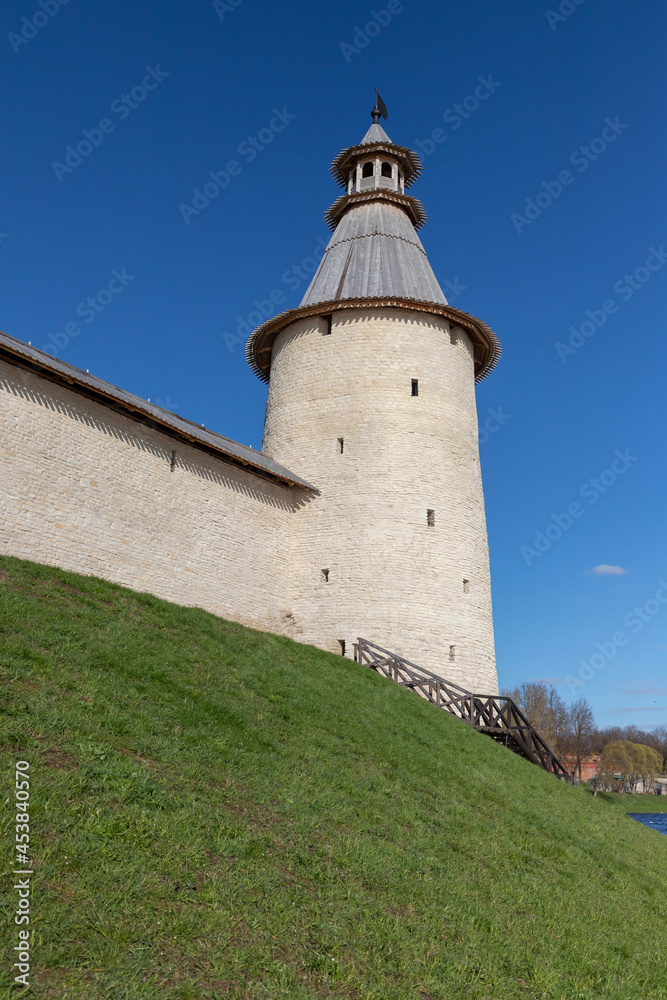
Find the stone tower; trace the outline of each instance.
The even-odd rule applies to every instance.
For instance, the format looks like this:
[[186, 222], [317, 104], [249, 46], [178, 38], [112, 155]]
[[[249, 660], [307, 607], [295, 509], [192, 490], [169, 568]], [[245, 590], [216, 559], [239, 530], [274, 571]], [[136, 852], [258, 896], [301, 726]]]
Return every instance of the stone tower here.
[[488, 548], [480, 467], [474, 384], [494, 369], [500, 354], [499, 343], [488, 325], [448, 305], [417, 234], [427, 218], [420, 202], [407, 193], [423, 169], [415, 152], [393, 143], [379, 123], [380, 111], [374, 108], [373, 123], [360, 143], [343, 150], [333, 161], [330, 171], [344, 192], [324, 215], [333, 233], [319, 267], [299, 306], [266, 322], [255, 330], [247, 343], [247, 361], [269, 388], [262, 453], [314, 484], [320, 494], [294, 514], [290, 552], [284, 555], [289, 584], [285, 613], [287, 635], [349, 657], [360, 635], [478, 693], [497, 693]]

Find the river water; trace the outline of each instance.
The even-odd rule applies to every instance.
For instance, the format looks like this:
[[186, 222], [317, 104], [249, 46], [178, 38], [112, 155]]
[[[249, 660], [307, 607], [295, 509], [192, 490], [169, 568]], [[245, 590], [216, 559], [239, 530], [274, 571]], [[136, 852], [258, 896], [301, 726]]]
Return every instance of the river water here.
[[635, 820], [642, 823], [650, 828], [667, 835], [667, 812], [654, 814], [648, 813], [628, 813], [629, 816]]

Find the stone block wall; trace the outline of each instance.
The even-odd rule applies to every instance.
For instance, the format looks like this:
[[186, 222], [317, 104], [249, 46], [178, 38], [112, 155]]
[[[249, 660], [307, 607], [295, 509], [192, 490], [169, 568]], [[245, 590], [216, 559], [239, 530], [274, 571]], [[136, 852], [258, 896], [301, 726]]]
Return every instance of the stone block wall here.
[[285, 568], [295, 497], [293, 488], [268, 481], [93, 400], [21, 368], [0, 360], [0, 553], [99, 577], [185, 605], [192, 605], [256, 628], [274, 632], [282, 632], [286, 609]]

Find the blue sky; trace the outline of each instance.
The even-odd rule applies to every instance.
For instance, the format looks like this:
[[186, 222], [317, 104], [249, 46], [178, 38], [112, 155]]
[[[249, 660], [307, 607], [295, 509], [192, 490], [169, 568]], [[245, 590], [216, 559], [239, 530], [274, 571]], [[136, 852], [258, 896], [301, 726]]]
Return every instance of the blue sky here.
[[[664, 306], [667, 272], [664, 179], [664, 58], [667, 11], [655, 0], [636, 5], [616, 0], [553, 3], [409, 0], [276, 4], [261, 0], [169, 0], [88, 5], [79, 0], [9, 0], [0, 13], [3, 144], [0, 232], [1, 329], [38, 347], [56, 343], [61, 358], [252, 447], [260, 448], [266, 389], [248, 370], [236, 328], [253, 312], [294, 307], [305, 291], [308, 260], [329, 235], [321, 215], [338, 194], [327, 167], [338, 150], [362, 138], [377, 85], [389, 109], [388, 133], [394, 141], [420, 149], [425, 173], [414, 190], [430, 216], [421, 238], [451, 303], [486, 320], [501, 338], [504, 354], [498, 369], [478, 388], [482, 461], [489, 531], [499, 674], [503, 687], [537, 678], [576, 679], [562, 694], [589, 698], [600, 724], [667, 725], [667, 607], [656, 596], [667, 577]], [[214, 172], [226, 186], [195, 214], [184, 210]], [[590, 573], [605, 564], [624, 573]]]

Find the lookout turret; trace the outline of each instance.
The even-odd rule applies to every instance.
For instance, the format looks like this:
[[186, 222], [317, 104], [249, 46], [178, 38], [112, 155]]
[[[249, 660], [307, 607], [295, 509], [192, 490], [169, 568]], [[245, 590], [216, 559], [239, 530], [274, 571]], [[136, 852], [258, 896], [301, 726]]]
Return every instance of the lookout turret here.
[[404, 193], [421, 170], [418, 159], [407, 149], [394, 146], [384, 130], [378, 123], [373, 123], [359, 145], [343, 150], [333, 162], [331, 170], [341, 187], [349, 194], [380, 189]]
[[332, 162], [331, 173], [346, 193], [337, 199], [324, 216], [333, 234], [319, 269], [304, 296], [301, 306], [327, 299], [364, 298], [388, 295], [428, 300], [446, 304], [446, 300], [431, 268], [417, 233], [427, 219], [420, 201], [405, 193], [423, 170], [419, 159], [410, 149], [393, 144], [380, 124], [374, 122], [360, 143], [342, 150]]
[[501, 354], [497, 338], [485, 323], [448, 305], [417, 233], [427, 220], [421, 202], [408, 193], [423, 169], [413, 151], [392, 142], [380, 123], [378, 106], [362, 141], [339, 152], [330, 169], [343, 192], [324, 215], [333, 233], [318, 269], [299, 306], [260, 325], [248, 340], [247, 359], [259, 378], [270, 383], [262, 452], [317, 486], [321, 495], [295, 512], [291, 549], [286, 562], [290, 591], [285, 610], [286, 632], [295, 638], [348, 656], [360, 634], [472, 690], [497, 693], [487, 541], [479, 460], [474, 384], [491, 372]]

